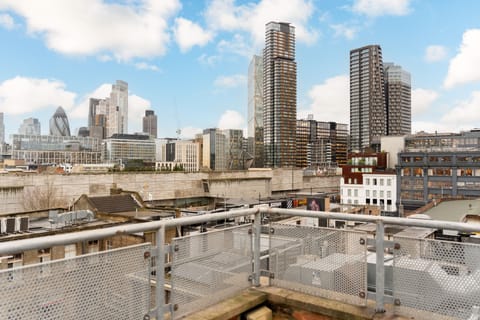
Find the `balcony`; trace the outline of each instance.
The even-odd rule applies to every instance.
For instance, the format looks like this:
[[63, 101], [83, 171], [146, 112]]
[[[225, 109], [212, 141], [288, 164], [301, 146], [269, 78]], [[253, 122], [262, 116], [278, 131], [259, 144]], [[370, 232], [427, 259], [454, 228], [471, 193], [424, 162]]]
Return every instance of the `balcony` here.
[[[480, 245], [471, 243], [450, 242], [421, 238], [397, 237], [386, 241], [384, 225], [390, 225], [455, 230], [465, 232], [480, 232], [480, 226], [447, 222], [270, 208], [239, 210], [193, 217], [128, 225], [110, 228], [0, 243], [0, 255], [4, 257], [14, 253], [96, 239], [106, 238], [112, 235], [156, 230], [156, 247], [146, 243], [27, 266], [0, 270], [0, 319], [178, 319], [192, 315], [230, 298], [243, 295], [246, 289], [253, 288], [257, 292], [267, 292], [273, 288], [290, 291], [324, 301], [336, 301], [330, 305], [353, 306], [373, 319], [376, 313], [388, 311], [386, 316], [400, 316], [418, 319], [474, 319], [480, 302]], [[297, 224], [295, 219], [285, 222], [260, 225], [260, 217], [271, 213], [318, 219], [330, 219], [374, 223], [375, 234], [355, 230], [312, 227]], [[174, 239], [169, 243], [164, 243], [166, 229], [174, 227], [255, 215], [255, 222]]]

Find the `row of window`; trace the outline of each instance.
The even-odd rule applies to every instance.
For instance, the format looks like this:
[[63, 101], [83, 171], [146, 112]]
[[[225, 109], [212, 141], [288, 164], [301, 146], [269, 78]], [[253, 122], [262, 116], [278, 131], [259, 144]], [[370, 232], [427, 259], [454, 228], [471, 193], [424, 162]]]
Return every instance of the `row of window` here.
[[[368, 199], [372, 194], [372, 197], [376, 198], [378, 193], [380, 198], [384, 198], [385, 194], [388, 199], [391, 199], [392, 195], [390, 190], [388, 190], [387, 189], [386, 194], [384, 190], [374, 190], [365, 190], [365, 195]], [[353, 197], [358, 197], [358, 189], [353, 189]], [[350, 197], [352, 196], [352, 189], [347, 189], [347, 196]]]
[[[365, 185], [377, 185], [383, 186], [386, 179], [386, 184], [387, 186], [391, 186], [392, 182], [392, 179], [390, 178], [385, 179], [383, 178], [375, 178], [369, 179], [371, 178], [366, 178], [365, 181]], [[371, 181], [371, 184], [370, 183]]]

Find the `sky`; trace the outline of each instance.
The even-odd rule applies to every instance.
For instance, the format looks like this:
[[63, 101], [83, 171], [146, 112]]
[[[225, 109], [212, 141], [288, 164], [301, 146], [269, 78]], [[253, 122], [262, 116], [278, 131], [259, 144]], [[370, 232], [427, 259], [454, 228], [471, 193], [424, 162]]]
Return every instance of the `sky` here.
[[158, 117], [158, 137], [191, 138], [205, 128], [243, 129], [246, 136], [248, 101], [248, 67], [253, 54], [261, 54], [264, 43], [265, 24], [270, 21], [288, 22], [295, 26], [297, 74], [297, 118], [301, 119], [312, 113], [315, 120], [349, 123], [349, 51], [372, 43], [382, 46], [383, 62], [393, 62], [412, 74], [412, 132], [456, 132], [480, 127], [480, 0], [262, 0], [253, 1], [227, 0], [0, 0], [0, 112], [4, 113], [7, 142], [16, 133], [23, 119], [34, 117], [40, 120], [43, 134], [48, 134], [50, 119], [59, 105], [66, 110], [73, 134], [79, 127], [87, 126], [88, 98], [106, 98], [116, 80], [123, 80], [129, 83], [129, 133], [142, 132], [141, 121], [145, 109], [153, 109]]

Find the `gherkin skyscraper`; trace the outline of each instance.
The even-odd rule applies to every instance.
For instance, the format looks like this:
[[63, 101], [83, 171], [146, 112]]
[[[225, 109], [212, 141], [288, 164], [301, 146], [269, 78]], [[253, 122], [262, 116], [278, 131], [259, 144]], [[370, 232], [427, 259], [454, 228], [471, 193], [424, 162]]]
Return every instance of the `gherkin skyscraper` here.
[[50, 123], [50, 135], [57, 136], [71, 136], [70, 131], [68, 119], [66, 114], [64, 110], [61, 106], [59, 106], [50, 120], [49, 125]]

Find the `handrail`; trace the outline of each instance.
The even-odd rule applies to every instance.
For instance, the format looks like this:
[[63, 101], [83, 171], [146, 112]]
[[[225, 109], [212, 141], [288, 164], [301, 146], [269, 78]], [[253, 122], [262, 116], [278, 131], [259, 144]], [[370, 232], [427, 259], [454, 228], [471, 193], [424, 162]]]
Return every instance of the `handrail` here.
[[291, 216], [295, 216], [353, 221], [372, 223], [376, 223], [381, 220], [385, 225], [395, 225], [430, 228], [448, 230], [454, 230], [464, 232], [480, 232], [480, 225], [473, 225], [465, 223], [433, 220], [412, 219], [393, 217], [367, 215], [293, 209], [271, 208], [260, 207], [256, 208], [233, 210], [222, 212], [173, 219], [131, 224], [92, 230], [75, 232], [41, 237], [41, 242], [38, 237], [18, 240], [14, 240], [0, 243], [0, 255], [22, 252], [28, 250], [39, 249], [83, 241], [102, 239], [122, 234], [129, 234], [148, 231], [155, 231], [161, 228], [167, 228], [201, 223], [250, 215], [254, 215], [259, 212], [264, 213], [276, 213]]

